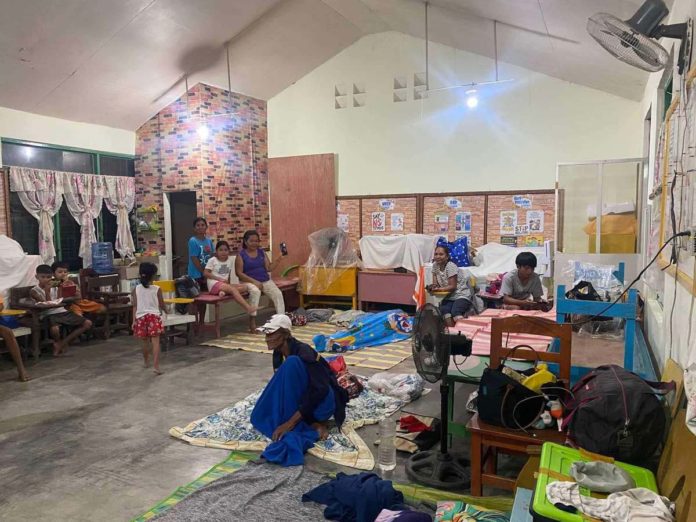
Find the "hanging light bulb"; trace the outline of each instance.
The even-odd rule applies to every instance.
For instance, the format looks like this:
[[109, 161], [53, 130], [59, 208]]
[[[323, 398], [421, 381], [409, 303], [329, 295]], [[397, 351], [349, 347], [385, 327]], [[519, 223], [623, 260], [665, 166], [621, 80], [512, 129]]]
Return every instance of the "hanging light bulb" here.
[[471, 109], [477, 108], [479, 101], [477, 96], [477, 92], [474, 88], [470, 90], [466, 91], [467, 96], [466, 103], [467, 107]]
[[205, 124], [202, 124], [197, 128], [197, 132], [199, 136], [202, 140], [206, 140], [209, 136], [209, 129]]

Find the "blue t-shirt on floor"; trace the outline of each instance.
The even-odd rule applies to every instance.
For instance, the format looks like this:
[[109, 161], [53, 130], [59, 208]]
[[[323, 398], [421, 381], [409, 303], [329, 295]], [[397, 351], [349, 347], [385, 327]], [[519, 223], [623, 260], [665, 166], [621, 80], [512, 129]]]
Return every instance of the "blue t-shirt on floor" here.
[[190, 257], [196, 257], [200, 260], [201, 266], [205, 267], [207, 262], [214, 252], [214, 248], [212, 240], [206, 237], [205, 239], [200, 240], [194, 236], [190, 238], [188, 245], [188, 275], [195, 280], [204, 276], [196, 267]]

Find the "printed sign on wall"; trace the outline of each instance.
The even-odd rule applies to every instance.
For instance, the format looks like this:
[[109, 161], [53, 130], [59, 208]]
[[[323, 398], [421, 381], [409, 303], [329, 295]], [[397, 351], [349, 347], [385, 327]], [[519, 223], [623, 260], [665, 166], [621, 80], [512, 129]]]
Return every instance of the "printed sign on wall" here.
[[386, 217], [384, 212], [372, 212], [372, 231], [378, 232], [385, 231], [385, 225]]
[[518, 238], [515, 236], [501, 236], [500, 239], [500, 244], [506, 246], [517, 247], [518, 242]]
[[342, 230], [346, 232], [350, 231], [349, 230], [349, 215], [347, 214], [337, 214], [337, 227]]
[[395, 207], [395, 201], [392, 199], [380, 199], [379, 202], [379, 206], [381, 210], [393, 210]]
[[532, 202], [530, 198], [522, 196], [523, 195], [515, 195], [512, 197], [513, 203], [514, 205], [520, 208], [531, 208], [532, 206]]
[[471, 233], [471, 212], [457, 212], [455, 215], [455, 232], [466, 233]]
[[403, 231], [404, 227], [404, 213], [391, 213], [391, 231]]
[[544, 231], [544, 210], [529, 210], [526, 214], [526, 219], [529, 230], [529, 233], [540, 233]]
[[529, 229], [528, 225], [524, 224], [522, 225], [516, 225], [515, 228], [515, 235], [517, 236], [521, 236], [528, 235], [529, 233]]
[[504, 235], [511, 235], [515, 234], [515, 229], [517, 225], [517, 211], [500, 211], [500, 233]]
[[454, 209], [460, 208], [462, 207], [462, 203], [460, 199], [455, 198], [451, 197], [446, 197], [448, 198], [444, 198], [444, 205]]

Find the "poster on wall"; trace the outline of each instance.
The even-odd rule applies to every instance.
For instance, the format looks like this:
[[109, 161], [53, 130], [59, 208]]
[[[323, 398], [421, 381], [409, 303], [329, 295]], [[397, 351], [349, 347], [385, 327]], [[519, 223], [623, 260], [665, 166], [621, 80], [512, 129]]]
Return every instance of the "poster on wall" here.
[[525, 224], [521, 224], [523, 225], [516, 225], [515, 228], [515, 235], [518, 236], [525, 236], [529, 234], [529, 226]]
[[540, 233], [544, 231], [544, 210], [531, 210], [526, 212], [526, 219], [529, 230], [529, 233], [535, 234], [536, 233]]
[[393, 210], [395, 207], [395, 201], [392, 199], [380, 199], [379, 202], [379, 208], [382, 210]]
[[518, 238], [515, 236], [501, 236], [500, 239], [500, 244], [505, 246], [516, 247], [517, 247], [518, 242]]
[[457, 209], [462, 207], [462, 203], [459, 199], [451, 197], [446, 197], [445, 199], [444, 197], [444, 202], [445, 206], [446, 206], [453, 209]]
[[523, 238], [525, 247], [540, 247], [544, 246], [544, 235], [528, 235]]
[[349, 215], [347, 214], [338, 214], [337, 217], [337, 227], [342, 230], [346, 232], [350, 231], [349, 230]]
[[336, 211], [339, 212], [341, 211], [341, 206], [340, 201], [337, 201], [336, 204]]
[[471, 212], [457, 212], [455, 215], [455, 232], [462, 233], [471, 233]]
[[444, 233], [448, 232], [449, 228], [449, 212], [439, 212], [435, 214], [436, 232], [440, 233]]
[[530, 198], [520, 195], [515, 195], [512, 197], [513, 203], [516, 207], [523, 208], [527, 208], [525, 209], [531, 208], [532, 204], [532, 202]]
[[403, 231], [404, 227], [404, 213], [391, 213], [391, 231]]
[[372, 231], [377, 232], [381, 232], [385, 231], [385, 226], [386, 218], [384, 212], [372, 212]]
[[500, 211], [500, 233], [503, 235], [511, 235], [515, 234], [515, 229], [517, 225], [517, 211]]

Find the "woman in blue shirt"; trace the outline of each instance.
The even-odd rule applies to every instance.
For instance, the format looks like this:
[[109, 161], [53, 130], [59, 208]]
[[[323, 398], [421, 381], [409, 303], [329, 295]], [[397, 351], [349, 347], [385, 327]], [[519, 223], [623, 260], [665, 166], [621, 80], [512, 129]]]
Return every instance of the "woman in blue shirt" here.
[[214, 246], [212, 240], [206, 236], [208, 225], [206, 219], [198, 216], [193, 223], [194, 231], [195, 235], [190, 238], [188, 244], [188, 268], [187, 272], [190, 277], [198, 282], [202, 290], [207, 290], [206, 280], [203, 274], [207, 262], [214, 253]]

